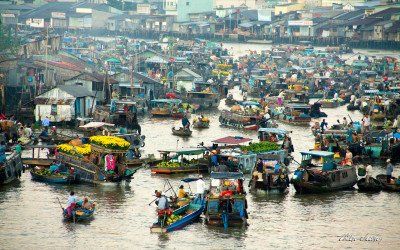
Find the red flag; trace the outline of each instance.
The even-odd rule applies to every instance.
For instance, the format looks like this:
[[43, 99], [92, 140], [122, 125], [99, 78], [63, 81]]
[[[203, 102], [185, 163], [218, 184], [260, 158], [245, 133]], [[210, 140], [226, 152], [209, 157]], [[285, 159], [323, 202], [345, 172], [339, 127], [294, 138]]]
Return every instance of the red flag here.
[[21, 30], [18, 26], [17, 29], [18, 31], [22, 31]]

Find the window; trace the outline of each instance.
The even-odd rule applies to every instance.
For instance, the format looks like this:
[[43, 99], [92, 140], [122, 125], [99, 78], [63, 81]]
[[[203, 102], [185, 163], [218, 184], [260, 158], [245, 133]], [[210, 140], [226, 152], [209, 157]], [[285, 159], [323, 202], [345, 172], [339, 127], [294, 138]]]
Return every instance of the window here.
[[189, 6], [189, 2], [186, 2], [186, 6]]
[[55, 115], [53, 116], [57, 115], [57, 105], [56, 104], [52, 104], [51, 107], [51, 115]]
[[83, 86], [83, 83], [81, 82], [76, 82], [75, 85], [79, 86]]

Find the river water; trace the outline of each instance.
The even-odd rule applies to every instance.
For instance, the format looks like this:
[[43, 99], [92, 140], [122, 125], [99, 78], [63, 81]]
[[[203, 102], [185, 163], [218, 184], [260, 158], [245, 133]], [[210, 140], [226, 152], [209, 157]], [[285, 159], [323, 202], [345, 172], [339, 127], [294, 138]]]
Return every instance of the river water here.
[[[164, 189], [165, 180], [169, 179], [174, 187], [179, 187], [181, 178], [196, 177], [195, 174], [170, 176], [151, 174], [150, 169], [144, 168], [136, 173], [130, 187], [112, 184], [96, 185], [53, 185], [32, 181], [29, 172], [24, 173], [19, 183], [0, 188], [0, 249], [63, 249], [70, 248], [103, 249], [107, 248], [154, 249], [227, 249], [240, 248], [253, 249], [286, 248], [299, 249], [342, 248], [373, 249], [380, 248], [384, 249], [393, 248], [400, 244], [400, 220], [398, 212], [400, 205], [400, 194], [391, 192], [369, 193], [360, 192], [356, 189], [316, 195], [298, 195], [292, 186], [286, 195], [271, 195], [264, 192], [248, 193], [249, 217], [248, 226], [227, 229], [206, 225], [202, 220], [177, 231], [163, 235], [150, 233], [149, 227], [156, 219], [155, 204], [148, 205], [154, 198], [154, 189]], [[146, 137], [146, 145], [142, 154], [157, 154], [157, 150], [181, 147], [194, 146], [202, 142], [209, 145], [212, 140], [227, 136], [245, 136], [257, 141], [256, 132], [233, 129], [220, 126], [218, 120], [219, 112], [225, 107], [223, 99], [218, 110], [206, 112], [205, 116], [211, 119], [210, 129], [195, 130], [190, 138], [185, 139], [171, 135], [171, 127], [180, 120], [157, 118], [149, 116], [141, 117], [142, 132]], [[74, 224], [63, 221], [57, 197], [61, 200], [62, 206], [66, 206], [69, 191], [74, 191], [79, 198], [88, 197], [97, 204], [94, 219], [86, 222]], [[298, 127], [281, 124], [279, 126], [290, 131], [295, 150], [293, 155], [296, 160], [300, 160], [300, 151], [312, 148], [314, 143], [310, 128]], [[349, 111], [343, 106], [335, 109], [323, 109], [328, 115], [327, 121], [329, 125], [349, 114], [353, 120], [360, 120], [361, 114], [356, 111]], [[376, 163], [373, 167], [373, 175], [385, 173], [385, 169]], [[238, 53], [259, 45], [236, 46]], [[400, 175], [400, 169], [395, 165], [394, 176]], [[292, 171], [298, 167], [293, 162], [289, 167]], [[239, 99], [239, 91], [235, 88], [234, 96]], [[191, 189], [195, 192], [196, 187], [192, 184]], [[29, 158], [30, 152], [23, 152]], [[251, 177], [247, 176], [246, 185]], [[204, 176], [208, 184], [208, 175]], [[190, 187], [185, 184], [185, 191]]]

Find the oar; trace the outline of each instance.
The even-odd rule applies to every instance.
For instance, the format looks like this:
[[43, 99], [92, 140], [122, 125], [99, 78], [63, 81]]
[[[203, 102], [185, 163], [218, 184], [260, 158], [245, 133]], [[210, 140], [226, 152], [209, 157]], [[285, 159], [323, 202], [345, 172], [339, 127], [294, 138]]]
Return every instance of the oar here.
[[62, 206], [60, 201], [58, 197], [57, 196], [58, 203], [59, 201], [60, 207], [62, 208], [63, 214], [65, 212], [64, 208]]

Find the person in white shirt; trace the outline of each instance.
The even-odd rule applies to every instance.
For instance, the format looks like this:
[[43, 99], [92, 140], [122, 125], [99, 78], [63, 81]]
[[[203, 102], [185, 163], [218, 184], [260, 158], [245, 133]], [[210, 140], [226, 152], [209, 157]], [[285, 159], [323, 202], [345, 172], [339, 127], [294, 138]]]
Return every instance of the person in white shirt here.
[[202, 175], [200, 175], [198, 180], [196, 182], [197, 188], [197, 192], [196, 201], [200, 196], [202, 201], [203, 200], [204, 200], [205, 184], [203, 180], [203, 179]]
[[365, 168], [366, 172], [366, 177], [365, 179], [366, 183], [369, 183], [369, 181], [372, 176], [372, 167], [369, 162], [368, 164], [367, 162], [366, 170]]
[[68, 215], [71, 215], [72, 211], [71, 213], [72, 208], [73, 206], [74, 208], [77, 202], [77, 196], [75, 196], [73, 190], [70, 194], [70, 195], [68, 199]]
[[338, 93], [335, 93], [334, 96], [333, 100], [336, 101], [338, 100]]
[[270, 118], [270, 117], [269, 113], [266, 113], [264, 116], [264, 118], [267, 122]]

